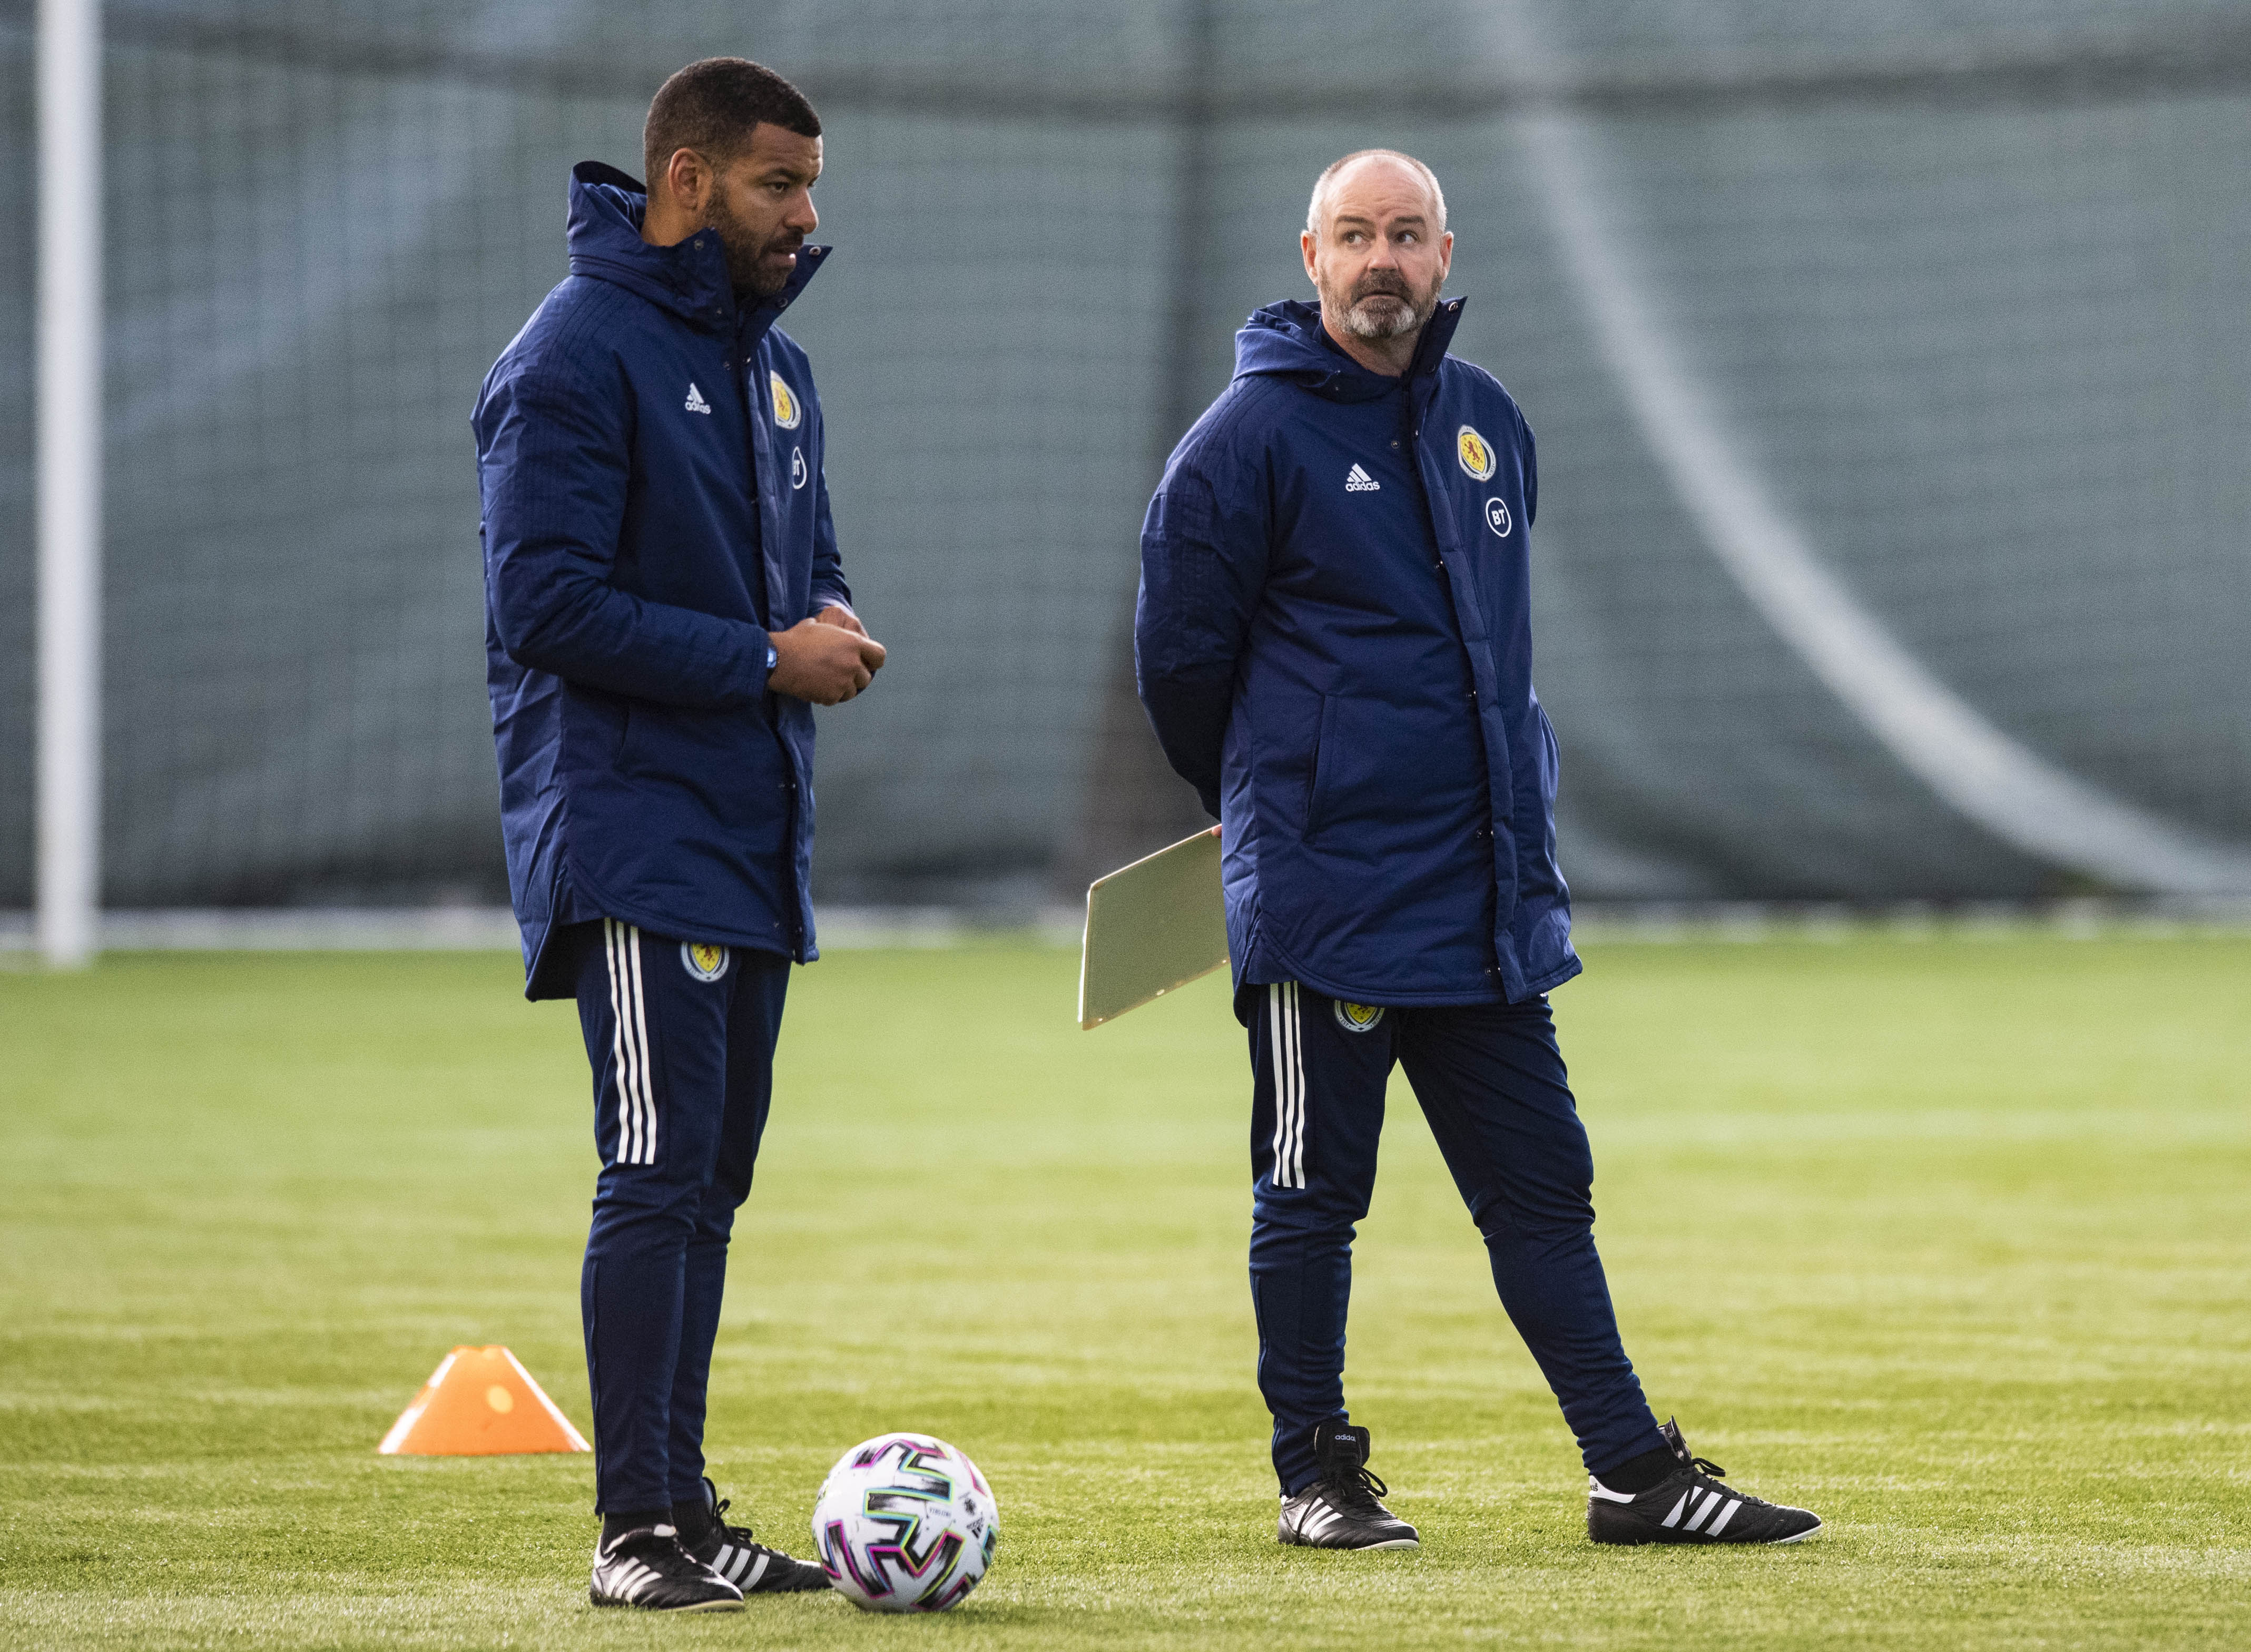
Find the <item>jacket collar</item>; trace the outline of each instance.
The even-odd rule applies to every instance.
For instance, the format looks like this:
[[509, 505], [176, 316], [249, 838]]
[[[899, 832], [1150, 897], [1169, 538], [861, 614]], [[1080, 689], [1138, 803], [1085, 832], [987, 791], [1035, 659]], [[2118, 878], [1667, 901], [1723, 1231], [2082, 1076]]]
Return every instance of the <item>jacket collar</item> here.
[[567, 237], [571, 272], [620, 285], [702, 332], [736, 332], [746, 343], [763, 335], [809, 281], [833, 249], [824, 245], [804, 246], [785, 288], [739, 315], [717, 235], [703, 232], [671, 246], [653, 246], [640, 238], [648, 204], [644, 184], [602, 162], [584, 162], [572, 169]]
[[[1369, 371], [1330, 342], [1323, 329], [1317, 304], [1294, 299], [1268, 306], [1256, 312], [1236, 336], [1236, 377], [1257, 375], [1287, 377], [1331, 399], [1351, 402], [1372, 400], [1400, 389], [1403, 379]], [[1443, 301], [1425, 325], [1403, 382], [1417, 397], [1429, 394], [1458, 325], [1465, 301], [1458, 297]]]

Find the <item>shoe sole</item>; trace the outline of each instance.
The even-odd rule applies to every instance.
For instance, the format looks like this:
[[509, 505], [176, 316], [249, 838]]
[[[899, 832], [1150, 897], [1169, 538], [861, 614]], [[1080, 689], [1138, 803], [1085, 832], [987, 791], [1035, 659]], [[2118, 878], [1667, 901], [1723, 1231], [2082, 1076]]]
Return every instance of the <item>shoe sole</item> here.
[[1780, 1546], [1804, 1541], [1825, 1529], [1824, 1524], [1817, 1519], [1816, 1524], [1804, 1531], [1786, 1537], [1753, 1541], [1739, 1541], [1731, 1545], [1728, 1541], [1694, 1538], [1675, 1539], [1641, 1537], [1632, 1538], [1590, 1538], [1590, 1542], [1604, 1546]]
[[1347, 1546], [1311, 1544], [1278, 1538], [1279, 1546], [1294, 1546], [1334, 1552], [1363, 1552], [1382, 1550], [1418, 1550], [1420, 1546], [1418, 1538], [1400, 1538], [1369, 1544]]
[[593, 1599], [591, 1604], [599, 1608], [640, 1610], [659, 1613], [673, 1614], [742, 1611], [745, 1602], [740, 1598], [732, 1600], [720, 1600], [669, 1607], [645, 1606], [634, 1601], [610, 1599]]

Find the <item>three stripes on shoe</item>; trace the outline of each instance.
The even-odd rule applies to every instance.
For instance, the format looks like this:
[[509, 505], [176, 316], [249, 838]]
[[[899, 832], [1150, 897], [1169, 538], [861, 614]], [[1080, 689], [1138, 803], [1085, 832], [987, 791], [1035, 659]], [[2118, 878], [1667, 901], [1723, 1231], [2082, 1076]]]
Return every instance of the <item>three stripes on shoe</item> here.
[[1742, 1499], [1727, 1496], [1720, 1490], [1692, 1487], [1684, 1491], [1660, 1525], [1670, 1530], [1680, 1523], [1685, 1511], [1690, 1511], [1687, 1523], [1680, 1528], [1687, 1532], [1697, 1532], [1724, 1497], [1726, 1505], [1701, 1534], [1712, 1538], [1717, 1538], [1742, 1504]]
[[762, 1548], [744, 1548], [723, 1542], [717, 1554], [710, 1563], [711, 1568], [746, 1594], [753, 1591], [772, 1563], [773, 1553]]
[[[1742, 1505], [1743, 1499], [1729, 1496], [1725, 1490], [1693, 1485], [1684, 1490], [1665, 1518], [1659, 1524], [1662, 1529], [1675, 1529], [1708, 1538], [1718, 1538]], [[1637, 1494], [1618, 1492], [1603, 1485], [1598, 1479], [1590, 1478], [1590, 1496], [1603, 1501], [1629, 1505], [1638, 1501]], [[1711, 1518], [1716, 1507], [1719, 1511], [1716, 1518]]]
[[1333, 1527], [1340, 1524], [1344, 1517], [1336, 1509], [1324, 1503], [1317, 1506], [1313, 1512], [1299, 1524], [1299, 1530], [1306, 1538], [1317, 1540]]
[[664, 1581], [664, 1574], [644, 1562], [631, 1557], [605, 1559], [597, 1566], [597, 1586], [602, 1594], [614, 1600], [635, 1604], [653, 1586]]

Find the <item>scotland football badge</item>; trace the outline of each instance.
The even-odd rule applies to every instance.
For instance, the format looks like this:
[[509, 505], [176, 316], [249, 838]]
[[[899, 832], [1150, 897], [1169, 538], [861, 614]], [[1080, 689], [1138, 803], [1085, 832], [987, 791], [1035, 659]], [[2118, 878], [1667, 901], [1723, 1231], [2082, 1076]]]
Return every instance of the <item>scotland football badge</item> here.
[[731, 956], [726, 947], [714, 944], [683, 942], [681, 948], [682, 963], [687, 971], [695, 979], [707, 984], [718, 981], [727, 973], [731, 962]]
[[778, 372], [770, 371], [770, 391], [774, 424], [783, 430], [797, 429], [802, 419], [802, 410], [789, 385]]
[[1472, 426], [1464, 424], [1458, 431], [1457, 448], [1458, 460], [1465, 473], [1476, 481], [1490, 480], [1498, 465], [1495, 454], [1486, 439]]
[[1334, 1016], [1340, 1026], [1348, 1033], [1363, 1033], [1373, 1030], [1380, 1022], [1384, 1013], [1383, 1007], [1333, 1000]]

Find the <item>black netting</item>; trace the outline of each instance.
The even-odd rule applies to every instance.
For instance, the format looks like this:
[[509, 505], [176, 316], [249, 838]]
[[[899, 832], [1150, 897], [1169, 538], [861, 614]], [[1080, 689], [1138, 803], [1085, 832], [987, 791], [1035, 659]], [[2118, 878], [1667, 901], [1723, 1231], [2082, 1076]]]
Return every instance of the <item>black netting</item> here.
[[[847, 566], [894, 659], [875, 695], [823, 718], [821, 879], [828, 898], [987, 898], [1063, 884], [1195, 824], [1193, 804], [1154, 765], [1121, 679], [1139, 514], [1163, 453], [1226, 377], [1231, 330], [1251, 307], [1304, 290], [1294, 239], [1313, 175], [1338, 152], [1377, 142], [1413, 149], [1446, 183], [1468, 315], [1455, 347], [1509, 383], [1541, 436], [1537, 676], [1565, 745], [1564, 865], [1585, 894], [2027, 895], [2071, 874], [1946, 802], [1728, 573], [1635, 409], [1559, 220], [1551, 167], [1566, 145], [1615, 263], [1723, 428], [1728, 448], [1871, 620], [1965, 705], [2047, 764], [2212, 840], [2251, 839], [2251, 9], [2241, 4], [1562, 4], [1271, 3], [1109, 5], [112, 5], [107, 9], [109, 278], [105, 896], [118, 906], [495, 896], [502, 889], [486, 709], [469, 407], [482, 371], [561, 270], [564, 182], [573, 161], [598, 156], [636, 171], [641, 114], [661, 76], [696, 55], [742, 52], [798, 78], [828, 126], [823, 234], [840, 252], [789, 320], [821, 378]], [[0, 906], [31, 895], [32, 8], [0, 4], [0, 204], [20, 232], [0, 241]]]

